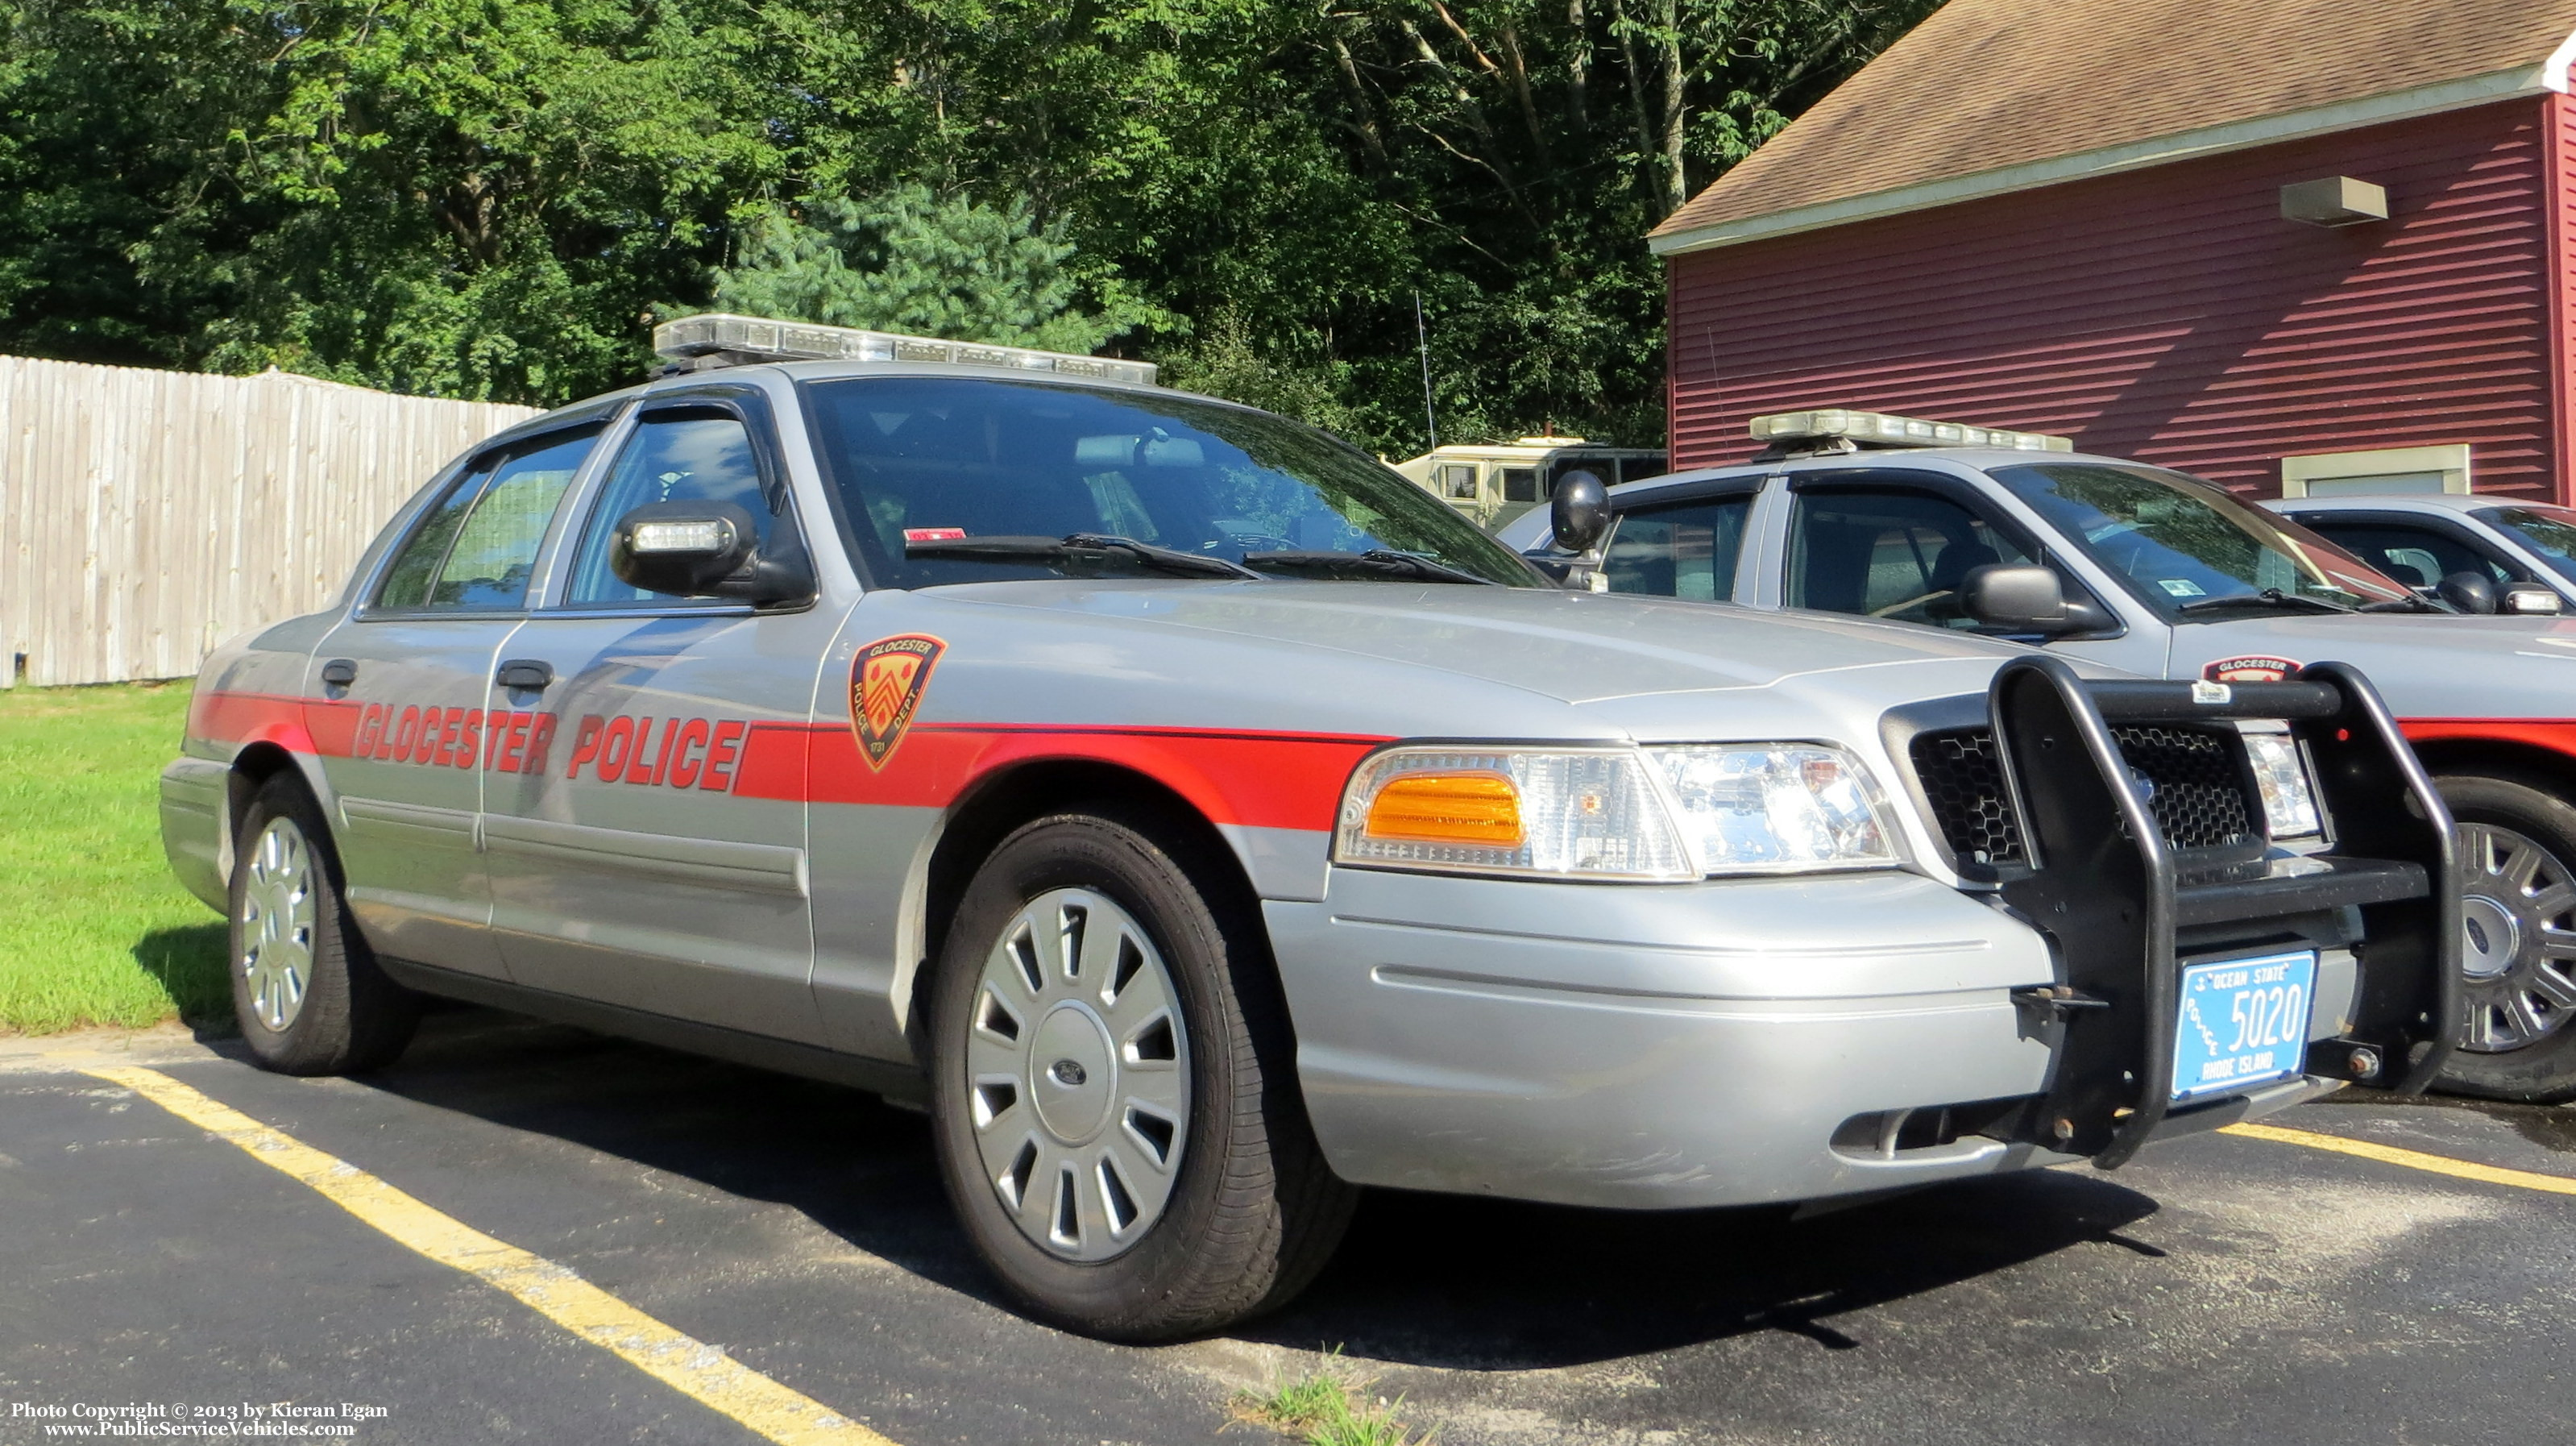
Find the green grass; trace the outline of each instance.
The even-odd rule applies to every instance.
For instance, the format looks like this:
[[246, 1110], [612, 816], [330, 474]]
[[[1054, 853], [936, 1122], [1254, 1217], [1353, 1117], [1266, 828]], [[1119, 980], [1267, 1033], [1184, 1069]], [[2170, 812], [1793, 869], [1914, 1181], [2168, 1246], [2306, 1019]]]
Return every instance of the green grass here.
[[225, 925], [175, 881], [162, 854], [158, 831], [156, 775], [179, 747], [190, 686], [184, 683], [0, 691], [0, 937], [0, 1032], [48, 1033], [88, 1025], [146, 1026], [175, 1017], [212, 1022], [228, 1018], [230, 1006], [222, 967]]
[[1364, 1390], [1342, 1371], [1338, 1346], [1325, 1367], [1263, 1393], [1239, 1392], [1229, 1401], [1229, 1415], [1235, 1422], [1271, 1428], [1310, 1446], [1432, 1446], [1433, 1433], [1412, 1434], [1396, 1417], [1403, 1400], [1369, 1402]]

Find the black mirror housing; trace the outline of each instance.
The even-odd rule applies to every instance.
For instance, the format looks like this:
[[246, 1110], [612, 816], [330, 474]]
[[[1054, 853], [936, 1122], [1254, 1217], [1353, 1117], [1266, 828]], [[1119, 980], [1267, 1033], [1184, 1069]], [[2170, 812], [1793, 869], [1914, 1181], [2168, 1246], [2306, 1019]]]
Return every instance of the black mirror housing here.
[[710, 501], [676, 501], [642, 505], [619, 518], [609, 540], [609, 567], [616, 577], [630, 585], [663, 595], [692, 597], [740, 595], [725, 585], [753, 565], [758, 534], [756, 522], [747, 510], [735, 504]]
[[2459, 613], [2487, 615], [2499, 612], [2498, 592], [2492, 580], [2478, 572], [2463, 570], [2444, 576], [2434, 590], [2436, 595]]
[[1989, 564], [1968, 570], [1960, 588], [1961, 611], [1982, 626], [2006, 633], [2056, 635], [2080, 629], [2084, 623], [2071, 612], [2060, 577], [2046, 566]]
[[1594, 473], [1579, 470], [1566, 473], [1558, 482], [1550, 502], [1551, 530], [1555, 546], [1566, 553], [1589, 553], [1606, 536], [1613, 518], [1605, 484]]

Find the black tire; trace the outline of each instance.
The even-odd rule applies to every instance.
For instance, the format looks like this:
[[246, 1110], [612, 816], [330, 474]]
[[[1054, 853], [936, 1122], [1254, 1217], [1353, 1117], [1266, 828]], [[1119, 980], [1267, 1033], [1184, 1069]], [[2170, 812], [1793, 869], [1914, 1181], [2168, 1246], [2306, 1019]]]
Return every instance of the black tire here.
[[[1295, 1081], [1293, 1038], [1257, 909], [1241, 885], [1207, 864], [1193, 832], [1146, 812], [1105, 806], [1033, 820], [1001, 841], [967, 887], [946, 935], [928, 996], [933, 1126], [943, 1181], [979, 1256], [1030, 1314], [1075, 1331], [1115, 1340], [1156, 1340], [1217, 1330], [1282, 1304], [1306, 1286], [1329, 1258], [1348, 1223], [1358, 1193], [1331, 1173], [1314, 1140]], [[1017, 1225], [980, 1159], [969, 1099], [968, 1035], [985, 962], [1022, 909], [1058, 888], [1095, 891], [1128, 912], [1162, 956], [1188, 1037], [1185, 1144], [1163, 1211], [1124, 1252], [1103, 1260], [1072, 1260], [1044, 1249]]]
[[[262, 1068], [293, 1075], [355, 1074], [391, 1063], [409, 1044], [420, 1015], [419, 998], [384, 974], [346, 911], [344, 877], [323, 813], [299, 778], [284, 772], [260, 785], [242, 819], [228, 894], [228, 969], [236, 1018], [244, 1041]], [[309, 924], [292, 932], [308, 937], [309, 966], [299, 998], [290, 1011], [257, 997], [252, 963], [260, 929], [246, 904], [261, 886], [256, 877], [262, 845], [274, 823], [300, 837], [308, 861], [303, 872], [311, 913]]]
[[[2502, 980], [2526, 979], [2541, 964], [2536, 911], [2485, 871], [2476, 839], [2481, 827], [2508, 831], [2537, 846], [2546, 857], [2539, 866], [2566, 878], [2576, 878], [2576, 806], [2526, 783], [2482, 775], [2446, 775], [2435, 783], [2462, 829], [2461, 872], [2472, 943], [2464, 947], [2464, 962], [2476, 959], [2475, 944], [2493, 938], [2494, 926], [2471, 902], [2480, 891], [2501, 900], [2500, 912], [2525, 916], [2513, 930], [2519, 946]], [[2530, 1043], [2507, 1049], [2473, 1048], [2479, 1027], [2481, 981], [2473, 974], [2462, 981], [2471, 1001], [2461, 1025], [2460, 1043], [2434, 1086], [2443, 1092], [2527, 1103], [2557, 1103], [2576, 1098], [2576, 1007], [2553, 1014], [2551, 1030]], [[2551, 989], [2568, 965], [2551, 960]]]

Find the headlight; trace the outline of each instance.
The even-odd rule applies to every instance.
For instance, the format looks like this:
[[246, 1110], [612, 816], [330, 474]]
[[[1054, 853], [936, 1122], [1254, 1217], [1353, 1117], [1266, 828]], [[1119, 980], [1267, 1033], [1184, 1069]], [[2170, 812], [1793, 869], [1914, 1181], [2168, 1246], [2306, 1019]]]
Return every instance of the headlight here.
[[1628, 880], [1683, 880], [1711, 874], [1890, 865], [1897, 861], [1878, 790], [1857, 760], [1841, 750], [1814, 744], [1782, 743], [1593, 749], [1400, 747], [1372, 756], [1354, 775], [1343, 799], [1334, 848], [1335, 862], [1464, 872]]
[[1695, 874], [1670, 819], [1635, 750], [1489, 750], [1428, 747], [1391, 749], [1373, 756], [1358, 769], [1344, 795], [1335, 849], [1337, 861], [1459, 871], [1635, 879], [1683, 879]]
[[1873, 781], [1856, 759], [1840, 749], [1808, 744], [1749, 744], [1648, 749], [1670, 787], [1686, 839], [1705, 873], [1883, 865], [1896, 862], [1890, 829], [1881, 821], [1881, 800]]
[[2274, 840], [2312, 837], [2321, 833], [2321, 821], [2311, 784], [2296, 738], [2285, 732], [2249, 732], [2242, 735]]

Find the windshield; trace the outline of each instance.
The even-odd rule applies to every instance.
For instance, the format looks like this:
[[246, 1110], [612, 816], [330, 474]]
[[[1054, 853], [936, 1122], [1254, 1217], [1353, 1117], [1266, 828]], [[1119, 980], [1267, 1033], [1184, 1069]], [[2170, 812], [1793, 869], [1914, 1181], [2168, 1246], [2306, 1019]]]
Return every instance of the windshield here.
[[2140, 465], [2061, 463], [1995, 467], [1989, 472], [2128, 586], [2131, 592], [2171, 621], [2203, 621], [2231, 615], [2232, 609], [2190, 606], [2230, 598], [2256, 599], [2268, 591], [2349, 607], [2412, 600], [2412, 591], [2311, 532], [2242, 503], [2215, 485], [2176, 472]]
[[[1512, 551], [1381, 463], [1314, 429], [1270, 415], [1174, 394], [1111, 393], [1043, 384], [933, 377], [884, 377], [806, 383], [827, 475], [836, 487], [864, 570], [875, 584], [902, 588], [1095, 572], [1105, 564], [1100, 550], [1062, 558], [907, 555], [907, 546], [1003, 537], [1057, 539], [1080, 534], [1122, 538], [1207, 559], [1301, 564], [1275, 575], [1321, 580], [1391, 574], [1333, 567], [1334, 555], [1407, 554], [1486, 582], [1538, 587], [1544, 580]], [[1111, 564], [1140, 560], [1113, 552]]]
[[2491, 508], [2476, 513], [2482, 520], [2517, 535], [2558, 575], [2576, 581], [2576, 510], [2552, 506]]

